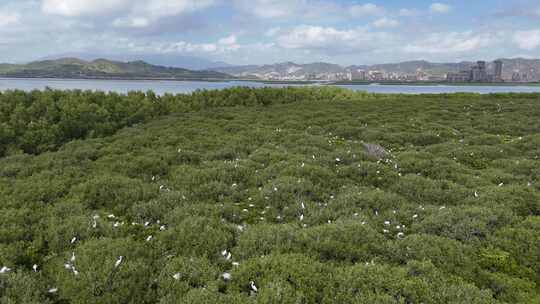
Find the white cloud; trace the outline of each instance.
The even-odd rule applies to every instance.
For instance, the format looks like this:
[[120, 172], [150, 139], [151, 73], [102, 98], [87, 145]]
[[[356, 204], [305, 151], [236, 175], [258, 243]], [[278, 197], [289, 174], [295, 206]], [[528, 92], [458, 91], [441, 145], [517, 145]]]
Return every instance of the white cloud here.
[[404, 17], [415, 17], [420, 15], [420, 13], [418, 10], [414, 9], [411, 9], [403, 8], [399, 10], [398, 15]]
[[520, 49], [527, 50], [533, 50], [539, 47], [540, 47], [540, 30], [529, 30], [527, 31], [518, 31], [514, 33], [513, 40], [517, 45]]
[[116, 27], [139, 28], [143, 28], [148, 26], [150, 25], [150, 21], [146, 18], [142, 17], [129, 17], [127, 18], [121, 18], [115, 19], [112, 24]]
[[359, 28], [348, 30], [341, 30], [330, 27], [313, 26], [303, 25], [294, 28], [288, 31], [284, 31], [275, 39], [280, 47], [290, 49], [321, 50], [330, 53], [348, 53], [356, 51], [377, 49], [385, 46], [389, 42], [394, 40], [390, 34], [382, 32], [371, 32], [364, 28]]
[[235, 0], [235, 5], [240, 9], [244, 11], [252, 14], [257, 17], [266, 19], [275, 18], [282, 18], [291, 16], [295, 14], [300, 10], [303, 9], [305, 4], [303, 0]]
[[237, 37], [234, 35], [230, 35], [232, 36], [225, 37], [219, 40], [218, 43], [224, 45], [233, 45], [237, 43]]
[[449, 5], [441, 3], [434, 3], [430, 6], [430, 10], [432, 13], [445, 14], [450, 12], [451, 8]]
[[235, 8], [243, 12], [260, 19], [268, 19], [272, 20], [279, 19], [289, 19], [298, 21], [303, 20], [320, 20], [336, 19], [344, 17], [350, 17], [350, 7], [336, 3], [335, 1], [325, 0], [234, 0]]
[[131, 2], [128, 0], [42, 0], [42, 9], [44, 13], [73, 17], [87, 15], [98, 15], [106, 13], [109, 13], [120, 10], [126, 7]]
[[383, 8], [371, 3], [366, 3], [368, 4], [358, 5], [354, 5], [350, 7], [350, 12], [352, 16], [357, 17], [366, 16], [379, 15], [384, 13], [384, 8]]
[[5, 26], [19, 23], [20, 19], [20, 15], [17, 13], [10, 12], [6, 12], [0, 11], [0, 26]]
[[219, 0], [42, 0], [41, 4], [41, 8], [44, 13], [64, 16], [69, 17], [94, 16], [98, 17], [107, 16], [116, 16], [112, 23], [116, 27], [143, 28], [149, 26], [160, 18], [165, 17], [176, 16], [189, 13], [204, 9], [215, 4]]
[[[234, 34], [220, 39], [215, 43], [195, 43], [183, 41], [172, 43], [164, 43], [158, 44], [154, 46], [154, 51], [161, 53], [191, 53], [198, 54], [202, 53], [207, 54], [220, 54], [234, 52], [242, 48], [242, 46], [237, 42], [237, 38]], [[139, 46], [133, 46], [134, 49]]]
[[399, 22], [397, 20], [384, 17], [385, 18], [381, 18], [373, 22], [373, 25], [378, 28], [390, 28], [399, 26]]
[[409, 44], [404, 47], [404, 51], [409, 53], [428, 54], [447, 54], [467, 52], [477, 51], [487, 47], [498, 42], [497, 36], [489, 33], [474, 33], [469, 31], [465, 32], [435, 33], [430, 35], [426, 38]]
[[156, 18], [167, 16], [174, 16], [186, 13], [189, 13], [204, 9], [215, 4], [217, 2], [214, 0], [143, 0], [138, 2], [140, 4], [135, 6], [135, 10], [142, 14], [148, 14], [153, 17]]

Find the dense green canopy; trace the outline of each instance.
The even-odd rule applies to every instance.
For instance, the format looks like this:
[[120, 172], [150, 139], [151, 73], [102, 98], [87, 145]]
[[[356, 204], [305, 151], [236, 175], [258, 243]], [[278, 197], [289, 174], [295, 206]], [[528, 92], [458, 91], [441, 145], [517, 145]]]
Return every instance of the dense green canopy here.
[[189, 95], [157, 96], [149, 92], [124, 95], [74, 91], [1, 92], [0, 98], [0, 303], [532, 303], [540, 303], [540, 94], [477, 95], [469, 94], [409, 96], [401, 95], [376, 95], [329, 88], [253, 89], [235, 88], [221, 91], [199, 91]]

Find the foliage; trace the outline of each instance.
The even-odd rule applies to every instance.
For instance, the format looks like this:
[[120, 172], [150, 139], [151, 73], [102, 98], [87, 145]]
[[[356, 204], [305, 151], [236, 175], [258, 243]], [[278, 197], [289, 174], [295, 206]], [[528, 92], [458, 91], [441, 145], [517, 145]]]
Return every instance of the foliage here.
[[[156, 95], [150, 92], [126, 94], [73, 91], [4, 92], [0, 96], [0, 265], [11, 269], [0, 274], [0, 303], [444, 303], [540, 303], [540, 124], [540, 94], [375, 95], [330, 88], [234, 88], [220, 91], [199, 91], [189, 95]], [[365, 147], [372, 145], [385, 151], [376, 155]]]

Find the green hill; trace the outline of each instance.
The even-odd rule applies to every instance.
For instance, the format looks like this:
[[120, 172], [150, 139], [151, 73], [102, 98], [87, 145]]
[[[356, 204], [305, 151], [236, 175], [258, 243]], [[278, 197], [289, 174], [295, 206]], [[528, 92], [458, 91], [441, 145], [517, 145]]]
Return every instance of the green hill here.
[[185, 69], [152, 65], [142, 61], [126, 62], [111, 61], [104, 59], [99, 59], [92, 61], [86, 61], [74, 58], [63, 58], [56, 60], [48, 60], [32, 62], [27, 64], [20, 65], [6, 64], [0, 64], [0, 77], [8, 77], [71, 78], [112, 79], [164, 79], [185, 80], [192, 79], [197, 80], [206, 79], [210, 80], [214, 79], [218, 80], [229, 79], [233, 77], [219, 72], [207, 71], [193, 71]]
[[540, 94], [376, 95], [325, 87], [276, 89], [233, 88], [221, 91], [199, 91], [189, 95], [120, 94], [73, 91], [0, 92], [0, 257], [0, 303], [377, 303], [474, 304], [540, 303], [540, 151]]

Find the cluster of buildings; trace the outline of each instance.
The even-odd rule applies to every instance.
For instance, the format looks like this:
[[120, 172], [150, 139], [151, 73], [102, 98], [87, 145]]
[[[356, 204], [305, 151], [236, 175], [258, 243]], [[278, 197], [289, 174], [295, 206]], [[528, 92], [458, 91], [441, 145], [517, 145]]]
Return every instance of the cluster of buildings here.
[[337, 69], [330, 69], [313, 72], [316, 68], [307, 73], [301, 66], [294, 66], [284, 70], [265, 71], [257, 73], [249, 73], [250, 76], [255, 76], [262, 79], [286, 81], [327, 81], [331, 82], [346, 81], [375, 82], [440, 82], [463, 83], [498, 83], [507, 81], [518, 82], [523, 82], [538, 81], [539, 77], [532, 68], [529, 74], [520, 72], [516, 69], [512, 75], [506, 74], [506, 78], [503, 78], [503, 60], [497, 60], [491, 63], [484, 61], [479, 61], [468, 69], [457, 72], [445, 73], [440, 70], [435, 72], [430, 70], [426, 71], [421, 68], [414, 71], [403, 72], [371, 69], [351, 66], [341, 70]]
[[503, 82], [502, 74], [503, 68], [503, 62], [499, 60], [494, 61], [494, 74], [489, 74], [487, 70], [487, 66], [485, 61], [478, 61], [470, 70], [466, 70], [455, 73], [448, 73], [445, 79], [449, 82], [454, 82], [458, 83], [467, 82]]
[[390, 72], [375, 70], [351, 69], [347, 71], [347, 78], [343, 80], [356, 81], [396, 81], [405, 82], [428, 81], [441, 81], [445, 78], [438, 76], [430, 75], [419, 69], [413, 74], [409, 74], [394, 72]]

